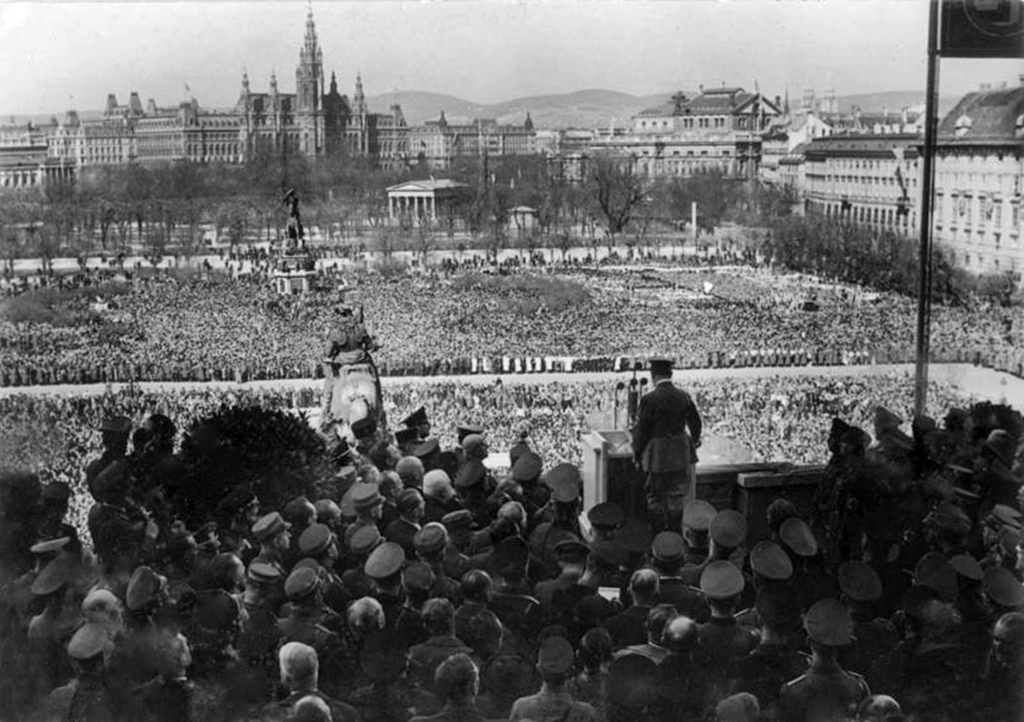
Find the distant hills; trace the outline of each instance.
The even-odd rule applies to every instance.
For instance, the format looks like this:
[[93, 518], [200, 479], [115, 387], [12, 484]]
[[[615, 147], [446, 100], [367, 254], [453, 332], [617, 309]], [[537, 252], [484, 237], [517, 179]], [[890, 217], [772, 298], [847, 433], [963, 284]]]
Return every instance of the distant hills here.
[[[523, 123], [528, 111], [537, 129], [572, 128], [605, 128], [612, 124], [624, 127], [630, 118], [645, 109], [667, 103], [675, 91], [662, 94], [642, 96], [606, 89], [587, 89], [563, 94], [529, 96], [492, 104], [482, 104], [451, 95], [424, 91], [402, 91], [371, 96], [367, 100], [372, 111], [385, 113], [394, 102], [400, 103], [408, 124], [415, 125], [438, 118], [442, 109], [450, 123], [466, 122], [476, 118], [493, 118], [502, 123]], [[855, 105], [863, 112], [898, 111], [905, 107], [924, 106], [924, 93], [915, 91], [889, 91], [841, 96], [837, 98], [840, 112], [849, 112]], [[13, 117], [16, 124], [29, 120], [37, 124], [49, 123], [51, 114], [29, 116], [0, 116], [0, 125], [9, 123]], [[959, 97], [940, 97], [939, 110], [940, 117], [954, 106]], [[83, 120], [101, 117], [102, 111], [80, 110], [79, 115]], [[799, 103], [799, 99], [791, 95], [791, 104]], [[60, 119], [64, 114], [60, 112], [53, 115]], [[697, 91], [683, 91], [692, 96]]]
[[[574, 127], [591, 128], [626, 124], [630, 118], [645, 109], [668, 103], [675, 91], [657, 95], [639, 96], [613, 90], [590, 89], [564, 94], [530, 96], [493, 104], [480, 104], [450, 95], [417, 91], [406, 91], [369, 97], [368, 102], [373, 111], [384, 112], [395, 102], [401, 104], [407, 123], [420, 124], [427, 120], [437, 119], [443, 109], [449, 122], [469, 121], [475, 118], [493, 118], [503, 123], [522, 123], [528, 111], [538, 129]], [[849, 112], [855, 105], [863, 112], [899, 111], [905, 107], [924, 106], [924, 93], [915, 91], [890, 91], [842, 96], [837, 97], [840, 112]], [[953, 108], [959, 97], [940, 98], [939, 111], [940, 115]], [[791, 95], [791, 105], [799, 101]], [[682, 91], [690, 95], [697, 91]]]
[[672, 93], [650, 96], [639, 96], [617, 91], [601, 89], [587, 89], [564, 94], [530, 96], [492, 104], [481, 104], [448, 95], [417, 91], [405, 91], [368, 97], [368, 103], [373, 111], [386, 111], [396, 100], [401, 105], [407, 122], [411, 124], [420, 124], [427, 120], [437, 119], [443, 109], [449, 122], [461, 122], [479, 118], [493, 118], [502, 123], [522, 123], [529, 111], [536, 128], [581, 127], [606, 127], [614, 121], [618, 125], [624, 125], [631, 116], [646, 108], [667, 102]]

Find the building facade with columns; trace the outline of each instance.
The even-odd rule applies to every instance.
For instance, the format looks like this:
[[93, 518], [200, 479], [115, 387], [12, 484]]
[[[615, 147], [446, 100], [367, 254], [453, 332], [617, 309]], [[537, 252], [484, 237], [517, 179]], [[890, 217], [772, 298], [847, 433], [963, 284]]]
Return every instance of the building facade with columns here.
[[693, 98], [677, 92], [668, 104], [643, 111], [632, 119], [631, 129], [621, 134], [612, 134], [594, 140], [588, 148], [589, 152], [611, 155], [631, 162], [636, 173], [651, 178], [684, 177], [703, 172], [717, 171], [734, 178], [756, 178], [761, 160], [762, 136], [781, 114], [780, 105], [757, 93], [750, 93], [739, 87], [703, 89]]
[[445, 219], [464, 195], [467, 185], [448, 179], [431, 179], [420, 181], [409, 181], [387, 188], [389, 219], [392, 223], [399, 223], [405, 220], [416, 225], [434, 222]]

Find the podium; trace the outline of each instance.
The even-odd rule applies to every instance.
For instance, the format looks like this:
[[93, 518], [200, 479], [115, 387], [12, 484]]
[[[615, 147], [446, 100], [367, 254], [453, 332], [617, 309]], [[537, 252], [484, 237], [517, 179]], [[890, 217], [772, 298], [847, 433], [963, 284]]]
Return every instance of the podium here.
[[[698, 454], [701, 459], [697, 466], [696, 481], [686, 501], [698, 498], [708, 501], [718, 510], [735, 509], [744, 514], [748, 521], [748, 546], [768, 536], [766, 511], [771, 502], [780, 497], [793, 501], [802, 517], [808, 520], [813, 512], [812, 499], [824, 468], [820, 466], [795, 467], [783, 462], [752, 462], [737, 444], [726, 439], [708, 438]], [[626, 514], [625, 526], [638, 525], [647, 526], [646, 502], [643, 490], [645, 475], [633, 465], [630, 433], [624, 430], [592, 430], [581, 437], [583, 492], [584, 510], [602, 502], [609, 501], [619, 504]]]

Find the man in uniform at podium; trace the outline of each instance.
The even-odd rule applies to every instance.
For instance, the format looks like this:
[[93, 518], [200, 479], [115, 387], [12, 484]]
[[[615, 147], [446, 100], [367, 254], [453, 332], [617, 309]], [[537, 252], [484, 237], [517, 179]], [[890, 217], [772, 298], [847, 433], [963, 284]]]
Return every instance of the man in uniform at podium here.
[[650, 370], [653, 389], [640, 399], [632, 439], [634, 463], [646, 473], [645, 488], [649, 518], [653, 534], [664, 530], [680, 532], [684, 501], [695, 482], [696, 449], [700, 446], [702, 423], [698, 410], [689, 394], [673, 385], [671, 380], [673, 363], [671, 359], [656, 357], [650, 360]]

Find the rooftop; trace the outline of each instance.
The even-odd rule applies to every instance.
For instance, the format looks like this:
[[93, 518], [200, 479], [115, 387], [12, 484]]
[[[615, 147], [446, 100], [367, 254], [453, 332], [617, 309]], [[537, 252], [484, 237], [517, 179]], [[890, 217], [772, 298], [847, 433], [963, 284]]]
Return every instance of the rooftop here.
[[938, 129], [938, 144], [943, 145], [984, 145], [1021, 144], [1024, 139], [1024, 85], [1013, 88], [977, 91], [967, 94], [942, 120]]

